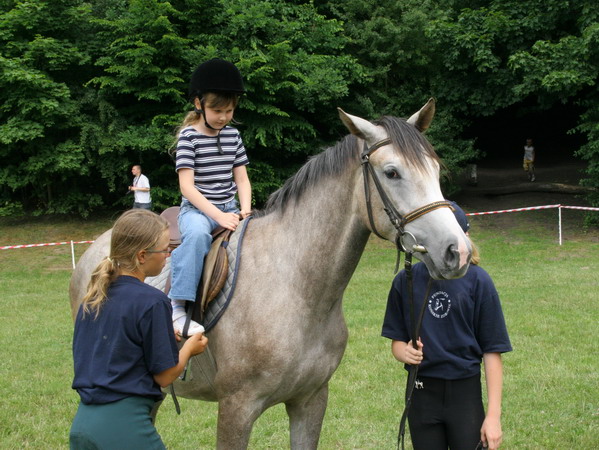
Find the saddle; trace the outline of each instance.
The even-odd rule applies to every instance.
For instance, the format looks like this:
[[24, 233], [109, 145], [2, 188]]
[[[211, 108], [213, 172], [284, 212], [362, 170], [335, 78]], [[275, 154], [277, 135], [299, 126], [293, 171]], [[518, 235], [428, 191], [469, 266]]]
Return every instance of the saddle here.
[[[205, 258], [202, 276], [198, 288], [195, 304], [200, 307], [199, 315], [200, 322], [207, 306], [218, 294], [222, 290], [227, 278], [229, 261], [226, 250], [232, 231], [219, 226], [212, 233], [212, 243], [209, 252]], [[180, 208], [175, 206], [167, 209], [160, 215], [166, 219], [169, 225], [169, 247], [173, 249], [177, 248], [181, 242], [181, 237], [178, 226], [177, 219]], [[171, 277], [169, 277], [165, 289], [165, 293], [168, 293], [170, 289]]]

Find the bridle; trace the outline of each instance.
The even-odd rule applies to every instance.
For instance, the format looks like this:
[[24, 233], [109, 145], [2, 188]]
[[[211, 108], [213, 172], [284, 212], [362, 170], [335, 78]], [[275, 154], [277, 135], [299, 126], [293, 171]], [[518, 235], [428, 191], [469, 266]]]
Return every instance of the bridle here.
[[[412, 327], [412, 336], [411, 345], [417, 349], [417, 340], [419, 335], [426, 303], [433, 279], [429, 277], [423, 303], [417, 318], [415, 316], [413, 294], [412, 257], [414, 252], [427, 253], [427, 248], [418, 243], [414, 235], [404, 229], [406, 225], [424, 215], [437, 209], [446, 207], [454, 211], [449, 201], [438, 201], [427, 204], [403, 216], [396, 209], [385, 192], [379, 179], [374, 169], [370, 163], [370, 157], [378, 148], [392, 143], [391, 139], [387, 138], [377, 142], [369, 147], [364, 141], [364, 149], [361, 155], [367, 211], [371, 229], [379, 238], [386, 239], [377, 230], [373, 219], [370, 187], [368, 182], [371, 177], [390, 221], [397, 231], [395, 242], [398, 253], [395, 274], [398, 270], [401, 252], [405, 252], [405, 268], [409, 300], [410, 316]], [[405, 426], [410, 407], [418, 370], [418, 365], [412, 365], [409, 372], [406, 391], [406, 404], [401, 418], [398, 439], [398, 446], [404, 447]], [[407, 243], [407, 238], [411, 240], [410, 244]]]
[[[398, 264], [399, 262], [399, 252], [404, 251], [406, 254], [415, 252], [426, 253], [427, 251], [425, 247], [417, 243], [416, 239], [413, 234], [405, 230], [405, 226], [409, 223], [428, 213], [440, 208], [446, 207], [454, 210], [448, 201], [439, 201], [430, 203], [419, 208], [403, 216], [397, 210], [386, 193], [374, 169], [370, 163], [370, 158], [373, 153], [381, 147], [392, 143], [391, 139], [387, 138], [373, 144], [369, 148], [364, 140], [364, 149], [361, 155], [361, 163], [363, 172], [366, 206], [371, 229], [379, 238], [386, 239], [378, 231], [375, 225], [372, 210], [371, 194], [369, 181], [369, 177], [371, 178], [382, 202], [384, 209], [388, 216], [391, 223], [397, 231], [395, 242], [398, 252]], [[409, 246], [407, 242], [408, 237], [412, 241]]]

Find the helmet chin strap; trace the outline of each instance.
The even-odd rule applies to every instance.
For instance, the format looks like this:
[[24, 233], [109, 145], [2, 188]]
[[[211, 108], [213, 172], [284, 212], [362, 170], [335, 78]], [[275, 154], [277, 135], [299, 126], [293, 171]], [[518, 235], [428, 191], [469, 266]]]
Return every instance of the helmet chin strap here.
[[221, 145], [220, 138], [220, 133], [222, 129], [215, 128], [208, 123], [206, 117], [203, 110], [204, 110], [204, 102], [202, 101], [200, 102], [202, 109], [198, 109], [198, 108], [194, 106], [194, 109], [196, 113], [202, 115], [203, 119], [204, 117], [205, 126], [210, 129], [218, 132], [216, 138], [217, 136], [217, 148], [220, 155], [224, 154], [224, 152]]

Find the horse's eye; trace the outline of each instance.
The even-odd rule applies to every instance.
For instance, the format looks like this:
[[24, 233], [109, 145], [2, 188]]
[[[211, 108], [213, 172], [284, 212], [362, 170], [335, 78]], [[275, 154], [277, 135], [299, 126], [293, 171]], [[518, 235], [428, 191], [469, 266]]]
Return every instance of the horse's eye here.
[[400, 177], [399, 173], [394, 169], [386, 169], [384, 172], [386, 177], [389, 179], [399, 179]]

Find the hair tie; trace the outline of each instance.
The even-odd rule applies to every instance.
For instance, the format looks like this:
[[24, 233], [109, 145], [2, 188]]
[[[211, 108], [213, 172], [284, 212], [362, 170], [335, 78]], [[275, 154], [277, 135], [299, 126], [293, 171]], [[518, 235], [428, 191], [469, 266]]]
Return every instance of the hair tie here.
[[106, 257], [107, 260], [111, 263], [113, 263], [113, 261], [110, 257]]

